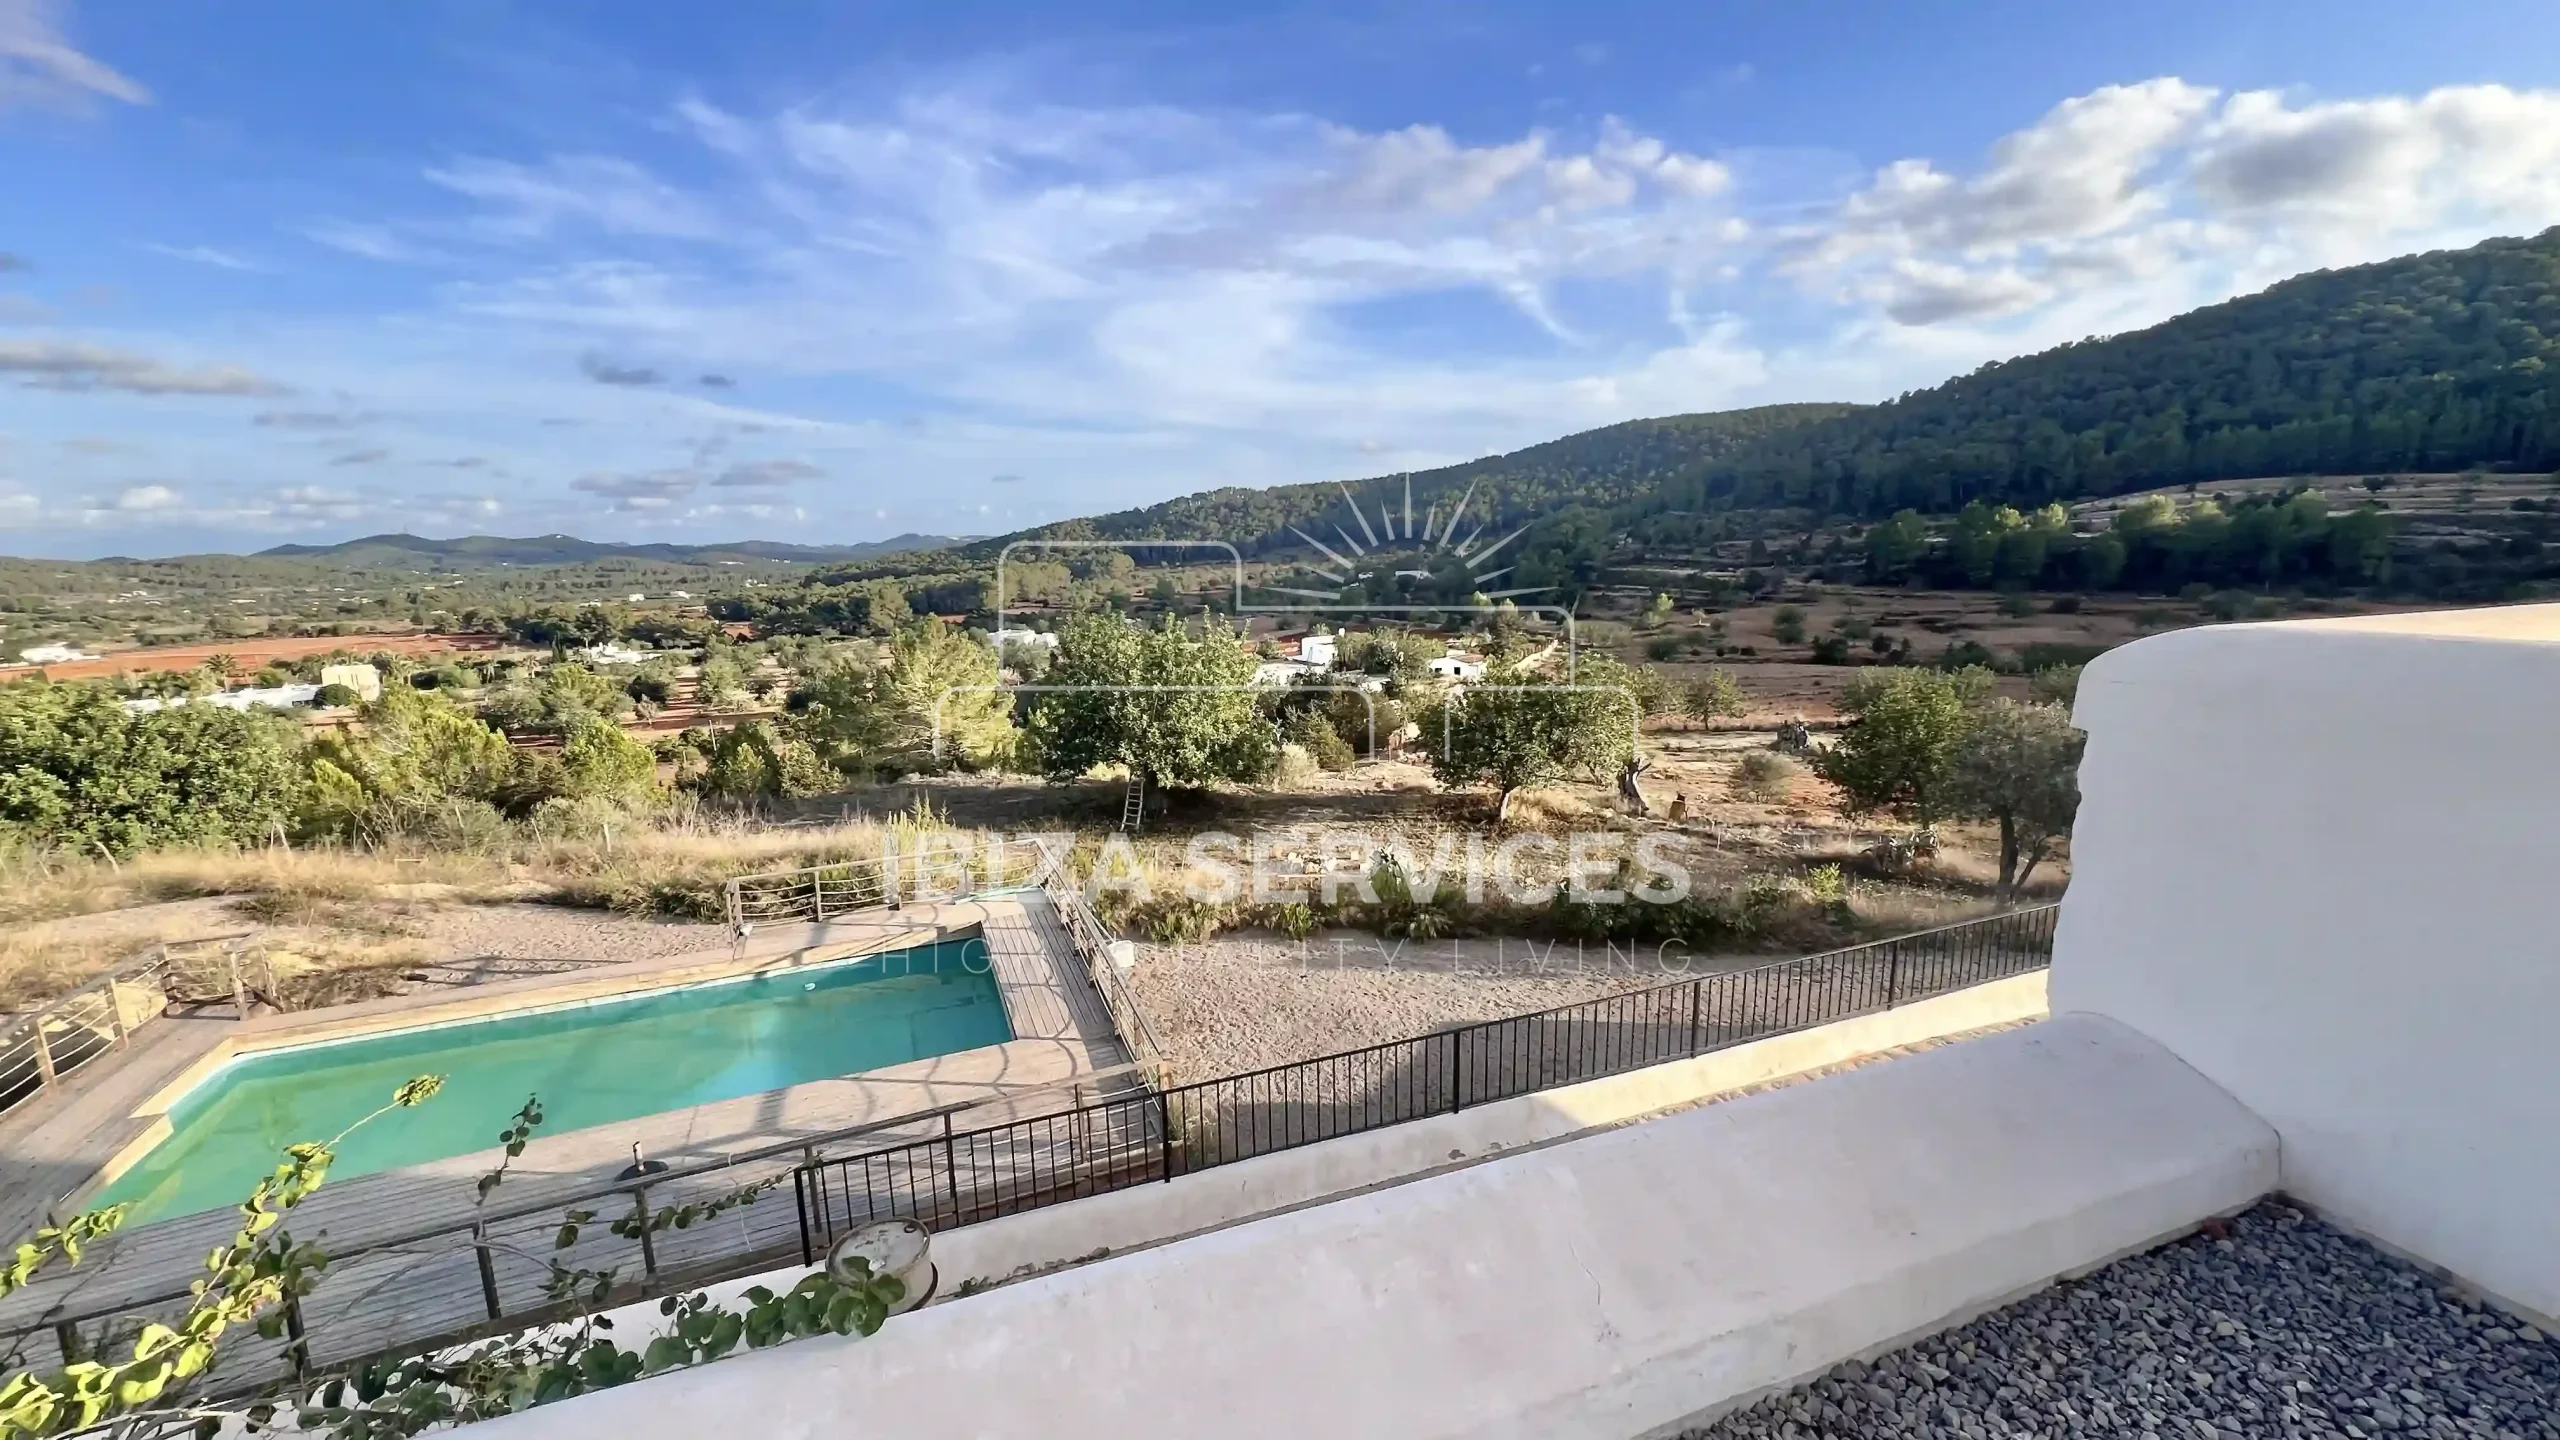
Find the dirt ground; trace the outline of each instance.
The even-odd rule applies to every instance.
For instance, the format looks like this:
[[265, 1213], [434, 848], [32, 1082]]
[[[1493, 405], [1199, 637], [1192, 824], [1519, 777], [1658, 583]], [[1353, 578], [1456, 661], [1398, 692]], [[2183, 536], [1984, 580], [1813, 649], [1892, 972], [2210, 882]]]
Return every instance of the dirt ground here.
[[148, 957], [156, 945], [236, 939], [247, 953], [281, 955], [288, 971], [367, 970], [479, 960], [613, 962], [652, 959], [720, 949], [729, 943], [725, 926], [651, 920], [544, 904], [474, 904], [391, 900], [304, 916], [263, 919], [255, 902], [219, 897], [167, 902], [19, 926], [0, 955], [0, 1005], [23, 1005]]
[[1442, 1027], [1560, 1006], [1678, 978], [1657, 965], [1656, 956], [1566, 942], [1478, 939], [1398, 942], [1359, 932], [1321, 932], [1300, 943], [1269, 935], [1239, 934], [1190, 945], [1143, 945], [1132, 983], [1137, 1000], [1180, 1076], [1194, 1078], [1218, 1076], [1428, 1033]]

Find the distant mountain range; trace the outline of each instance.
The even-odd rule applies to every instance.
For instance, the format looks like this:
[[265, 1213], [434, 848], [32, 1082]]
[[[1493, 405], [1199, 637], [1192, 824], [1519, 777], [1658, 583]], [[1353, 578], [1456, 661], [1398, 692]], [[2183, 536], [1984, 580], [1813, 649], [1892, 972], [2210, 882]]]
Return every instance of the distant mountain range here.
[[592, 541], [561, 534], [522, 538], [475, 536], [438, 540], [397, 532], [324, 545], [285, 544], [256, 552], [256, 558], [326, 560], [352, 566], [432, 565], [443, 569], [570, 564], [617, 558], [700, 565], [765, 561], [805, 564], [839, 564], [916, 551], [936, 550], [969, 543], [971, 537], [905, 534], [881, 541], [839, 546], [813, 546], [754, 540], [687, 545], [667, 543], [631, 544]]

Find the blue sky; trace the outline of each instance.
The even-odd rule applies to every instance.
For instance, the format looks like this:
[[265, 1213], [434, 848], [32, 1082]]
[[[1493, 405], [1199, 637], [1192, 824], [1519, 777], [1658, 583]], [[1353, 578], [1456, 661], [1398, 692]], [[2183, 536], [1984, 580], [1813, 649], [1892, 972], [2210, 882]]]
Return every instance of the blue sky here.
[[2301, 271], [2560, 224], [2560, 7], [2544, 3], [1752, 3], [1371, 6], [675, 3], [0, 0], [0, 552], [80, 555], [246, 548], [383, 531], [846, 541], [911, 531], [987, 533], [1215, 486], [1356, 477], [1461, 460], [1632, 417], [1800, 399], [1881, 399], [1997, 358], [2140, 325]]

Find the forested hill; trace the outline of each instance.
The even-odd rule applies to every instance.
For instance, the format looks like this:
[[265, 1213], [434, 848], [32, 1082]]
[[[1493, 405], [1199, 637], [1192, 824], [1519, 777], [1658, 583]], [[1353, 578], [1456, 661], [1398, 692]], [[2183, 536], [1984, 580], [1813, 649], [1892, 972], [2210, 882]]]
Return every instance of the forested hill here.
[[[1757, 441], [1795, 427], [1851, 413], [1860, 407], [1842, 404], [1804, 403], [1629, 421], [1486, 458], [1409, 475], [1417, 526], [1434, 505], [1445, 513], [1472, 489], [1463, 525], [1499, 524], [1536, 518], [1573, 505], [1610, 506], [1623, 503]], [[978, 543], [961, 552], [973, 560], [992, 557], [1009, 541], [1034, 537], [1120, 540], [1213, 538], [1230, 541], [1247, 555], [1303, 546], [1288, 530], [1294, 524], [1326, 537], [1335, 518], [1350, 524], [1340, 482], [1317, 482], [1262, 489], [1232, 487], [1177, 498], [1153, 506], [1053, 524]], [[1373, 511], [1382, 499], [1401, 507], [1406, 476], [1387, 476], [1349, 482], [1349, 490]]]
[[2296, 277], [2257, 294], [2192, 312], [2145, 330], [2081, 343], [1986, 367], [1899, 400], [1772, 434], [1661, 487], [1643, 508], [1680, 510], [1788, 505], [1847, 515], [1951, 512], [1978, 496], [2022, 506], [2192, 482], [2293, 475], [2459, 470], [2477, 464], [2560, 469], [2560, 227], [2537, 235]]

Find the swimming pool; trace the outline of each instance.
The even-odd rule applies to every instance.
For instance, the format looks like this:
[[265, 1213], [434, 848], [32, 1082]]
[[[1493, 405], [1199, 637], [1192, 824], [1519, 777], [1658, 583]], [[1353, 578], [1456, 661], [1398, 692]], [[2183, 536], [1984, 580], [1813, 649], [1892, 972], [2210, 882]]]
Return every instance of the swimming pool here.
[[1013, 1038], [982, 940], [968, 939], [831, 964], [246, 1055], [230, 1062], [191, 1089], [169, 1112], [173, 1132], [103, 1190], [94, 1203], [132, 1202], [128, 1224], [235, 1205], [274, 1167], [284, 1144], [327, 1138], [384, 1103], [398, 1085], [421, 1073], [447, 1076], [442, 1094], [418, 1109], [386, 1115], [347, 1139], [331, 1172], [335, 1180], [487, 1149], [529, 1093], [541, 1096], [547, 1136], [1007, 1041]]

